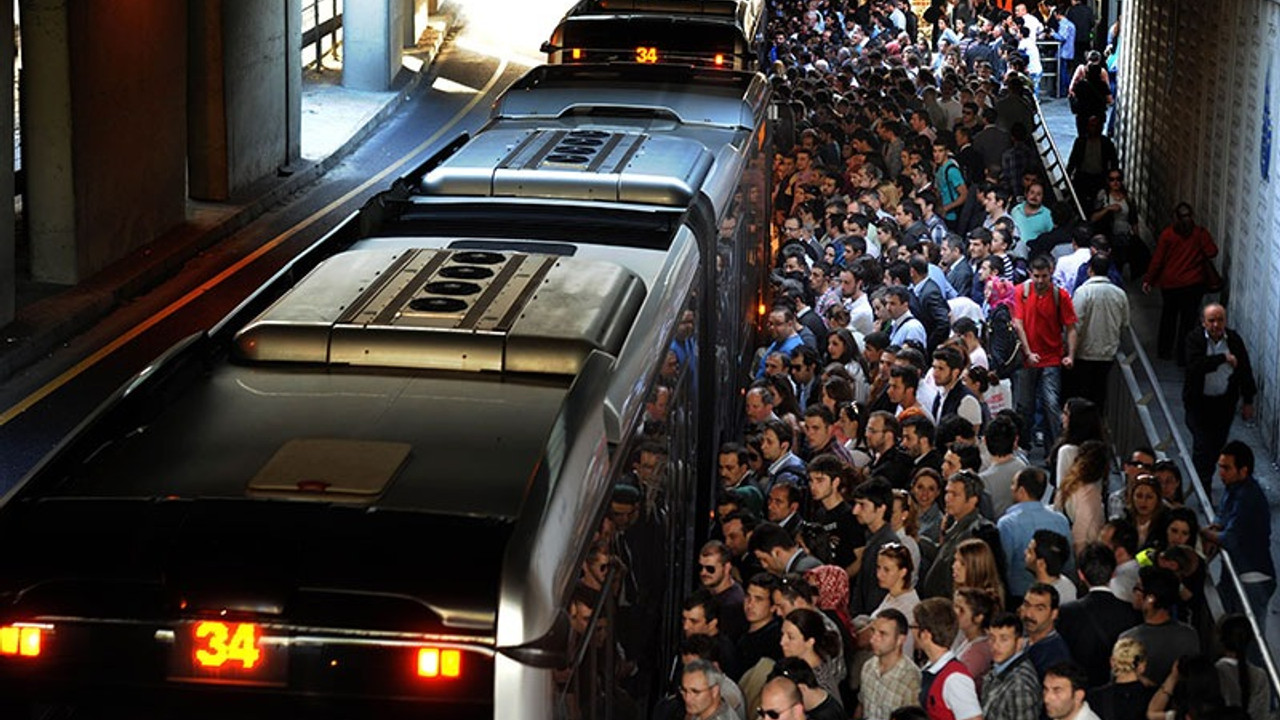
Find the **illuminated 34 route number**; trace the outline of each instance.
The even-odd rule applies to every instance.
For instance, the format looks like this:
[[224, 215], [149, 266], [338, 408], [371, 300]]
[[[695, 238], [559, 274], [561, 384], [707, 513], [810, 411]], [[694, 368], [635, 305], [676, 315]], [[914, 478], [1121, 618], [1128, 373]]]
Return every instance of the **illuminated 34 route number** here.
[[653, 64], [658, 62], [658, 49], [654, 47], [641, 46], [636, 48], [635, 54], [637, 63]]
[[257, 626], [247, 623], [228, 623], [213, 621], [201, 621], [194, 626], [195, 653], [194, 658], [197, 666], [207, 668], [221, 668], [232, 663], [246, 670], [254, 668], [261, 658], [261, 652], [258, 646]]

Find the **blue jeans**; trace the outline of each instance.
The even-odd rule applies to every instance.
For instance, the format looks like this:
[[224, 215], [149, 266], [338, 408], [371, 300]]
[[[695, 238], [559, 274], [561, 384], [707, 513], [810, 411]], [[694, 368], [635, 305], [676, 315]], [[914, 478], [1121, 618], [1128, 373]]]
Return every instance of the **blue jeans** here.
[[1018, 414], [1028, 423], [1027, 431], [1032, 434], [1035, 429], [1035, 411], [1038, 407], [1042, 414], [1045, 426], [1045, 437], [1046, 445], [1053, 443], [1060, 431], [1060, 416], [1062, 407], [1061, 392], [1062, 368], [1058, 366], [1040, 368], [1023, 368], [1018, 373], [1016, 390]]

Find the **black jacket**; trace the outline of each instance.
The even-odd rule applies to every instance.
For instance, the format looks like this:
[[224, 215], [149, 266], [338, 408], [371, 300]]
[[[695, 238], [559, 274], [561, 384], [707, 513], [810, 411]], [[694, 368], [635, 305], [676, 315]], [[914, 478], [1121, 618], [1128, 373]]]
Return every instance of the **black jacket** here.
[[1120, 634], [1141, 622], [1141, 617], [1133, 607], [1110, 592], [1095, 590], [1074, 601], [1063, 604], [1060, 608], [1056, 626], [1059, 633], [1066, 641], [1073, 659], [1085, 669], [1089, 677], [1089, 687], [1096, 687], [1106, 683], [1109, 678], [1109, 661], [1112, 649]]
[[896, 445], [875, 459], [869, 468], [870, 477], [883, 476], [893, 487], [899, 489], [909, 489], [911, 475], [914, 469], [914, 462], [908, 453], [900, 447]]
[[949, 306], [937, 284], [932, 279], [925, 279], [917, 296], [918, 301], [922, 314], [917, 315], [926, 329], [929, 352], [938, 347], [950, 334]]
[[973, 283], [975, 278], [967, 256], [956, 261], [946, 272], [946, 277], [959, 296], [970, 297]]
[[[1205, 376], [1219, 368], [1227, 360], [1224, 354], [1207, 355], [1208, 339], [1203, 328], [1196, 328], [1185, 338], [1185, 351], [1187, 363], [1183, 391], [1184, 405], [1189, 409], [1199, 406], [1204, 399], [1203, 388]], [[1251, 404], [1257, 392], [1256, 382], [1253, 374], [1248, 352], [1242, 339], [1234, 330], [1226, 329], [1225, 334], [1229, 351], [1237, 358], [1237, 365], [1229, 379], [1226, 394], [1232, 403], [1241, 398]]]

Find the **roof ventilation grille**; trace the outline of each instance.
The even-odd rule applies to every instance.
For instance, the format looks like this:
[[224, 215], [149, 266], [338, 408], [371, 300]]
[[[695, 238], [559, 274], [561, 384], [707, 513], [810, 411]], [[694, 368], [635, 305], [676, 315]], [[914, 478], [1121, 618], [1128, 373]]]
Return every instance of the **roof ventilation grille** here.
[[416, 312], [438, 314], [458, 314], [465, 310], [468, 306], [465, 301], [455, 298], [435, 296], [413, 298], [407, 307]]
[[445, 295], [450, 296], [464, 296], [475, 295], [481, 291], [481, 286], [475, 283], [471, 282], [452, 280], [428, 282], [423, 288], [423, 291], [429, 294]]
[[469, 280], [480, 280], [490, 278], [494, 275], [494, 271], [487, 267], [471, 265], [452, 265], [442, 268], [439, 272], [440, 276], [454, 279]]

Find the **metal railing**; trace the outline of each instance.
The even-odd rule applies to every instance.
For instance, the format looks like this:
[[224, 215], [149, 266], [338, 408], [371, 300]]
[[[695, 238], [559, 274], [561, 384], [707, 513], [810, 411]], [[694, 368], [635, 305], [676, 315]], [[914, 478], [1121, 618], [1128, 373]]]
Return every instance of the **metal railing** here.
[[[1179, 464], [1185, 481], [1194, 491], [1194, 502], [1186, 503], [1197, 511], [1204, 526], [1214, 522], [1215, 516], [1210, 497], [1206, 493], [1192, 461], [1192, 456], [1178, 429], [1178, 424], [1161, 388], [1157, 375], [1132, 326], [1122, 336], [1117, 358], [1118, 373], [1111, 373], [1107, 396], [1117, 401], [1107, 402], [1106, 419], [1117, 448], [1127, 449], [1146, 444]], [[1262, 627], [1250, 604], [1242, 582], [1229, 552], [1221, 548], [1219, 555], [1223, 562], [1219, 576], [1229, 580], [1229, 587], [1239, 598], [1238, 605], [1248, 620], [1274, 696], [1280, 696], [1280, 673], [1262, 631]], [[1216, 587], [1210, 578], [1206, 578], [1206, 595], [1219, 611], [1222, 607]], [[1133, 402], [1121, 402], [1127, 395]]]
[[[341, 39], [343, 12], [342, 0], [310, 0], [302, 4], [302, 32], [301, 49], [304, 67], [313, 67], [322, 72], [324, 68], [322, 61], [325, 55], [335, 51]], [[312, 58], [310, 62], [306, 59], [310, 54]]]
[[1067, 172], [1066, 162], [1052, 136], [1044, 119], [1041, 105], [1033, 94], [1029, 97], [1034, 109], [1033, 115], [1034, 126], [1031, 130], [1031, 138], [1036, 147], [1056, 198], [1060, 202], [1070, 200], [1080, 220], [1087, 220], [1087, 216]]

